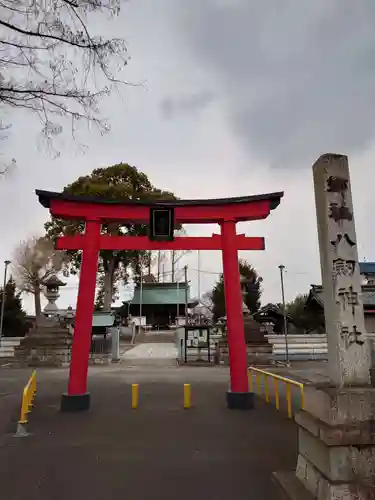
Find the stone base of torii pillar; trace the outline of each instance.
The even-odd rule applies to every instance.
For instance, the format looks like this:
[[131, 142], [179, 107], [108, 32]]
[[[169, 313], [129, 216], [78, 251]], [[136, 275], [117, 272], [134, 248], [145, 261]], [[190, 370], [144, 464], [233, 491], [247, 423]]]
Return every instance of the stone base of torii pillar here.
[[358, 257], [347, 156], [328, 154], [320, 157], [313, 167], [324, 299], [326, 329], [328, 337], [328, 365], [331, 381], [330, 385], [305, 385], [305, 409], [295, 416], [298, 427], [298, 456], [296, 472], [276, 472], [273, 476], [283, 494], [282, 498], [297, 500], [317, 499], [322, 500], [375, 500], [375, 389], [370, 386], [371, 347], [365, 336]]

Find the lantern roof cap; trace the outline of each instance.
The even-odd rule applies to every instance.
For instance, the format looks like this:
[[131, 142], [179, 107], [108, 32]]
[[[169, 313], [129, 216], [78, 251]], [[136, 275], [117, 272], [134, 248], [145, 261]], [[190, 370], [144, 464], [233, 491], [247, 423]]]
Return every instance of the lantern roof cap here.
[[60, 280], [56, 274], [52, 274], [43, 280], [43, 285], [53, 287], [57, 287], [64, 286], [67, 284]]

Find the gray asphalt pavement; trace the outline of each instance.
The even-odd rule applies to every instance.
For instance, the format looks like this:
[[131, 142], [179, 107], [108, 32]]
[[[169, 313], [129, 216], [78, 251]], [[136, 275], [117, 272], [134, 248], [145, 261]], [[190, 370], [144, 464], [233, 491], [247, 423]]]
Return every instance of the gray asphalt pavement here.
[[[211, 498], [226, 500], [230, 497], [240, 500], [276, 500], [278, 496], [270, 478], [273, 471], [295, 468], [297, 439], [295, 424], [269, 406], [258, 400], [254, 411], [235, 411], [226, 409], [225, 398], [228, 382], [228, 370], [220, 367], [212, 368], [179, 367], [130, 369], [120, 367], [93, 367], [90, 371], [89, 385], [92, 396], [92, 407], [89, 412], [74, 414], [59, 413], [60, 394], [66, 389], [67, 370], [38, 370], [37, 404], [30, 417], [29, 431], [33, 434], [26, 438], [16, 439], [12, 436], [19, 407], [19, 391], [31, 371], [6, 369], [0, 371], [0, 452], [0, 480], [2, 497], [17, 500], [80, 500], [85, 497], [94, 500], [128, 498], [133, 500], [166, 499], [197, 500]], [[193, 407], [187, 411], [183, 409], [183, 383], [191, 383]], [[136, 410], [131, 409], [131, 383], [140, 383], [140, 407]]]

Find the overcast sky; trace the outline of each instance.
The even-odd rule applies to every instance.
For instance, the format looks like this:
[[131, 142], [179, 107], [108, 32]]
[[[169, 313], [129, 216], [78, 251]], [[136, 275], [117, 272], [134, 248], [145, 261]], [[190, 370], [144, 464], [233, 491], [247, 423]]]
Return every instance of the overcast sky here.
[[[0, 183], [1, 262], [10, 257], [17, 242], [35, 233], [41, 233], [49, 212], [38, 204], [34, 189], [61, 190], [66, 184], [97, 167], [106, 166], [123, 161], [142, 169], [158, 187], [173, 191], [181, 198], [226, 197], [280, 191], [286, 192], [281, 204], [265, 221], [239, 225], [239, 232], [266, 237], [266, 251], [242, 253], [264, 278], [263, 302], [280, 301], [279, 263], [286, 266], [286, 297], [289, 301], [298, 293], [307, 293], [311, 283], [321, 283], [311, 166], [322, 153], [331, 152], [349, 155], [360, 259], [375, 260], [373, 208], [375, 144], [375, 0], [256, 0], [130, 0], [124, 4], [120, 17], [113, 21], [100, 20], [102, 32], [126, 38], [131, 59], [125, 73], [127, 80], [143, 85], [122, 88], [121, 96], [114, 94], [102, 104], [103, 115], [111, 121], [112, 132], [103, 137], [94, 132], [82, 132], [80, 138], [88, 147], [83, 154], [67, 133], [60, 142], [62, 157], [54, 160], [44, 152], [38, 135], [40, 122], [21, 112], [7, 114], [13, 125], [11, 137], [1, 143], [3, 154], [17, 157], [18, 169]], [[211, 288], [222, 268], [220, 252], [204, 252], [201, 257], [201, 292]], [[197, 292], [197, 254], [192, 252], [186, 259], [194, 296]], [[76, 286], [74, 279], [63, 292], [59, 303], [60, 307], [75, 306]], [[218, 227], [186, 227], [189, 234], [209, 234]], [[30, 313], [32, 301], [26, 300]]]

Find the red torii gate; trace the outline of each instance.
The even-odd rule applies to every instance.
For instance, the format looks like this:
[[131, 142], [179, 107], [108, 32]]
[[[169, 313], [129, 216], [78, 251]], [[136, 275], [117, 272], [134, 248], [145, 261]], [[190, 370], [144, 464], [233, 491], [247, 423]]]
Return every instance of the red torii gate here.
[[[90, 396], [87, 390], [87, 377], [99, 250], [222, 250], [229, 351], [230, 369], [230, 389], [227, 394], [227, 403], [229, 408], [253, 408], [253, 394], [249, 392], [247, 366], [247, 359], [242, 308], [242, 300], [238, 259], [238, 250], [264, 250], [264, 237], [248, 237], [236, 234], [236, 222], [264, 219], [279, 205], [283, 192], [225, 199], [193, 200], [180, 200], [149, 202], [135, 200], [118, 201], [90, 198], [40, 190], [36, 190], [39, 201], [43, 206], [49, 209], [52, 216], [69, 220], [76, 219], [85, 221], [85, 233], [72, 236], [63, 236], [58, 239], [57, 248], [61, 250], [83, 250], [69, 379], [68, 392], [62, 396], [61, 409], [67, 411], [88, 409], [90, 405]], [[114, 236], [101, 234], [101, 224], [114, 221], [144, 223], [149, 223], [151, 209], [173, 208], [175, 224], [219, 223], [221, 230], [221, 235], [214, 234], [210, 237], [177, 237], [170, 241], [152, 241], [147, 237]]]

